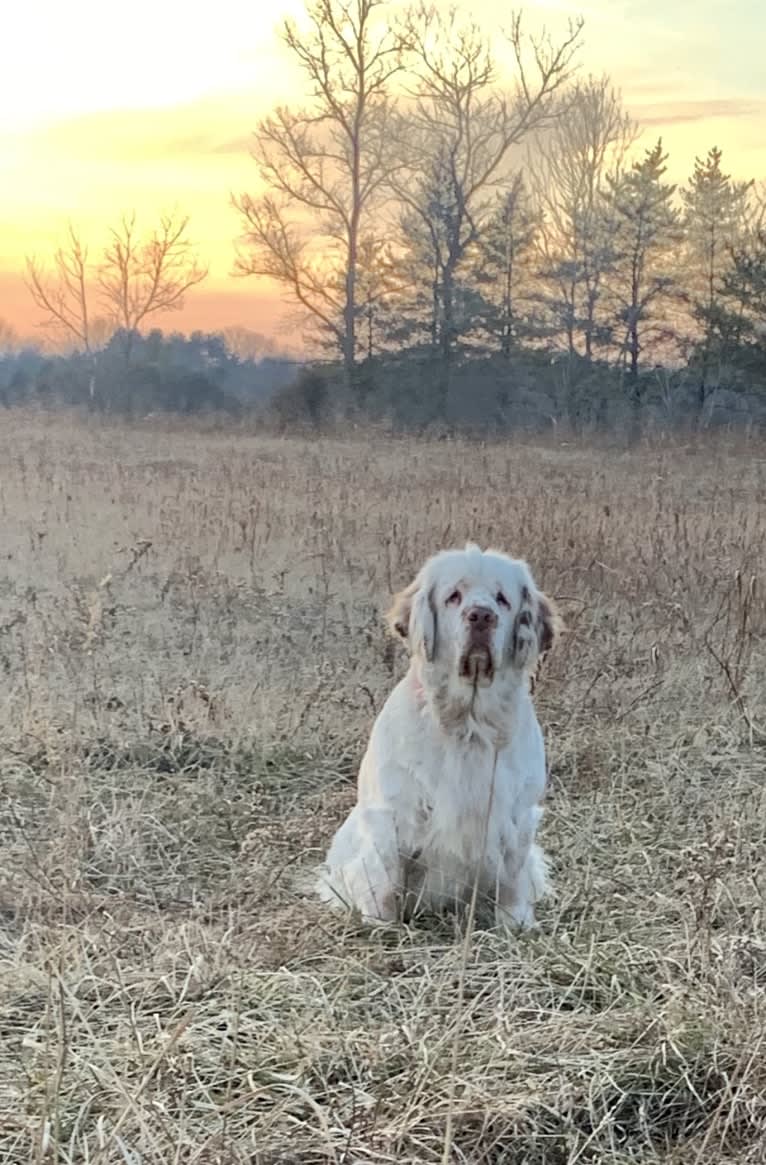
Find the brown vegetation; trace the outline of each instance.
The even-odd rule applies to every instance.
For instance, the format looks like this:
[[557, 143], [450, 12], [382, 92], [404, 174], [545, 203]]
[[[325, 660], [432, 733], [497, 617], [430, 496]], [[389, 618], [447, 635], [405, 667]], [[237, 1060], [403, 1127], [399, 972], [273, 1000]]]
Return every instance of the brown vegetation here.
[[[766, 816], [764, 732], [766, 469], [762, 446], [706, 441], [595, 449], [575, 444], [275, 439], [234, 432], [111, 426], [13, 413], [0, 436], [2, 720], [0, 724], [0, 1156], [4, 1162], [222, 1163], [621, 1163], [732, 1165], [760, 1161], [766, 1130], [764, 868]], [[470, 537], [526, 556], [570, 627], [536, 689], [553, 772], [543, 842], [553, 858], [558, 896], [542, 910], [540, 932], [511, 943], [478, 931], [467, 945], [446, 925], [364, 932], [302, 897], [300, 872], [318, 857], [352, 799], [354, 770], [373, 716], [404, 661], [380, 614], [427, 552]]]

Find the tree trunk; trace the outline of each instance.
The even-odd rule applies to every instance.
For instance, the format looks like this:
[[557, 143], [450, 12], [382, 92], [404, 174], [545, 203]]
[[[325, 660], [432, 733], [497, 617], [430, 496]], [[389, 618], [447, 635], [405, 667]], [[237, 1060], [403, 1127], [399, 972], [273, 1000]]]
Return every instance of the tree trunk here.
[[630, 365], [629, 369], [631, 380], [637, 385], [639, 364], [639, 341], [638, 328], [636, 323], [632, 323], [630, 330], [629, 347]]
[[348, 267], [346, 274], [346, 289], [344, 315], [343, 358], [344, 385], [347, 395], [347, 401], [351, 401], [354, 388], [354, 376], [356, 345], [356, 306], [355, 302], [356, 280], [356, 245], [350, 241]]
[[512, 256], [508, 256], [506, 268], [506, 282], [504, 300], [504, 315], [502, 323], [502, 353], [506, 360], [510, 359], [512, 346], [513, 306], [512, 292], [513, 262]]
[[358, 263], [359, 231], [362, 207], [361, 182], [361, 155], [360, 140], [363, 105], [361, 101], [356, 116], [352, 142], [352, 160], [351, 183], [352, 210], [349, 222], [345, 284], [343, 364], [344, 368], [344, 385], [349, 403], [353, 398], [355, 386], [356, 330], [356, 288]]
[[698, 409], [700, 422], [702, 421], [707, 397], [707, 391], [706, 378], [707, 374], [706, 363], [706, 357], [703, 356], [703, 366], [698, 387]]
[[440, 339], [440, 366], [439, 387], [440, 393], [439, 410], [442, 419], [446, 419], [448, 407], [451, 382], [451, 371], [453, 352], [454, 330], [454, 268], [449, 264], [445, 267], [442, 288], [442, 315]]
[[593, 288], [589, 288], [587, 292], [586, 305], [587, 305], [585, 326], [584, 333], [584, 351], [585, 357], [588, 362], [592, 362], [593, 350], [593, 334], [595, 323], [595, 314], [596, 294]]
[[86, 351], [91, 364], [90, 374], [88, 380], [88, 394], [89, 398], [88, 407], [92, 410], [100, 409], [103, 407], [99, 395], [99, 388], [97, 380], [98, 368], [98, 358], [97, 353], [88, 347]]

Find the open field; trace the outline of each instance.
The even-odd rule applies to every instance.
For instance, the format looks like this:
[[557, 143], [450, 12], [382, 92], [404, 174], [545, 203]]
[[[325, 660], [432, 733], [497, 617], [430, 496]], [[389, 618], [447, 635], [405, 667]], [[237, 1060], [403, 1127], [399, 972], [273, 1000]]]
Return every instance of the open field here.
[[[7, 413], [0, 439], [0, 1161], [11, 1163], [334, 1165], [401, 1163], [741, 1165], [762, 1161], [766, 1136], [766, 550], [766, 447], [661, 443], [623, 451], [580, 446], [275, 439], [231, 433], [117, 427]], [[349, 804], [365, 735], [405, 657], [383, 631], [382, 610], [428, 552], [470, 537], [528, 557], [540, 584], [557, 598], [570, 630], [542, 674], [536, 698], [548, 741], [552, 783], [542, 839], [552, 858], [558, 895], [541, 909], [539, 932], [510, 943], [489, 933], [460, 936], [446, 924], [365, 932], [301, 896], [299, 872], [318, 858]]]

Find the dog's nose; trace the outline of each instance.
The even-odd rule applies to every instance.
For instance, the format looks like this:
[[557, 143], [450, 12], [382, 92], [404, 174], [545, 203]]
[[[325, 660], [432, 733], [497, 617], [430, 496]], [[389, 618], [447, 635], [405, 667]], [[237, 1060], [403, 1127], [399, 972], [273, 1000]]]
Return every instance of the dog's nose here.
[[496, 626], [498, 621], [497, 614], [487, 606], [476, 605], [469, 608], [465, 613], [465, 619], [471, 624], [478, 629], [492, 628]]

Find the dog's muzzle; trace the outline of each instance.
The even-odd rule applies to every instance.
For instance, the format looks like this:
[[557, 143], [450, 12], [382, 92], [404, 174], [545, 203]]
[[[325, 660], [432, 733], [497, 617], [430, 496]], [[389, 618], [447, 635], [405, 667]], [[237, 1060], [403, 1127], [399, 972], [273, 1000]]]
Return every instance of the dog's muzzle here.
[[466, 630], [466, 645], [460, 661], [460, 675], [472, 683], [484, 685], [491, 683], [494, 673], [494, 657], [492, 640], [493, 633], [498, 621], [496, 613], [490, 608], [476, 605], [469, 608], [463, 614]]
[[489, 635], [471, 635], [460, 660], [460, 675], [472, 683], [486, 684], [492, 681], [494, 674], [494, 654]]
[[460, 662], [460, 675], [472, 683], [485, 684], [492, 682], [494, 674], [493, 654], [490, 648], [485, 646], [473, 646], [464, 653]]

